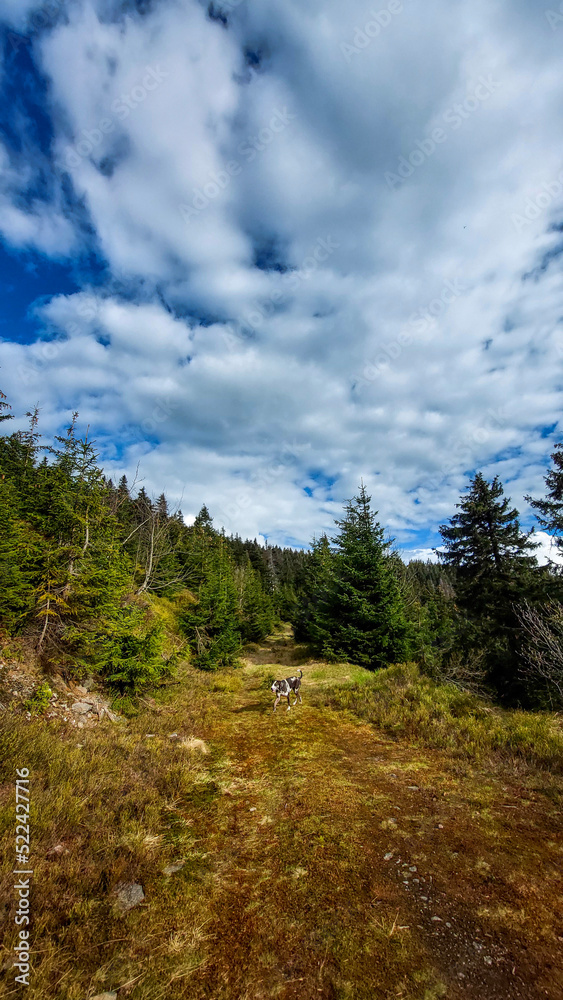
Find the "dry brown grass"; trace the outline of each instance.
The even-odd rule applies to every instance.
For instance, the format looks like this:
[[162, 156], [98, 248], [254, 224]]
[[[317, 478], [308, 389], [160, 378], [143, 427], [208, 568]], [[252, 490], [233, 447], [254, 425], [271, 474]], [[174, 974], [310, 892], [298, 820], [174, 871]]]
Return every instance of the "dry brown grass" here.
[[[516, 766], [455, 758], [445, 750], [416, 747], [409, 738], [393, 739], [368, 723], [328, 705], [336, 682], [367, 682], [363, 672], [346, 665], [307, 664], [306, 651], [292, 649], [288, 636], [280, 635], [260, 664], [261, 652], [252, 651], [243, 670], [205, 676], [184, 666], [178, 687], [165, 689], [141, 705], [138, 716], [81, 733], [39, 721], [5, 720], [1, 741], [4, 783], [0, 790], [0, 818], [6, 852], [2, 872], [4, 945], [2, 953], [5, 996], [14, 989], [9, 948], [13, 946], [12, 867], [14, 766], [28, 766], [32, 774], [32, 846], [34, 867], [33, 982], [25, 994], [32, 1000], [84, 1000], [108, 989], [135, 1000], [324, 1000], [431, 1000], [493, 997], [497, 1000], [526, 1000], [563, 995], [557, 923], [561, 896], [560, 780], [521, 761]], [[271, 672], [283, 676], [304, 660], [303, 707], [271, 716], [272, 698], [264, 685]], [[142, 883], [145, 902], [125, 915], [117, 915], [111, 892], [121, 881]], [[182, 861], [184, 866], [169, 876], [162, 869]]]

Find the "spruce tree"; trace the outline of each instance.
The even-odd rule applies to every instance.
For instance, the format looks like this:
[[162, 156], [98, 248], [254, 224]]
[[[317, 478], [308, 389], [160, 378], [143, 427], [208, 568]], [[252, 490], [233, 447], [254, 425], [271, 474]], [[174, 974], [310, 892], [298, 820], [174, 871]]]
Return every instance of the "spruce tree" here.
[[535, 499], [529, 496], [524, 497], [537, 512], [536, 516], [539, 523], [553, 538], [560, 552], [563, 553], [563, 443], [559, 442], [555, 445], [555, 449], [551, 456], [553, 466], [544, 478], [547, 489], [547, 495], [545, 499]]
[[4, 411], [9, 411], [11, 408], [10, 404], [5, 401], [7, 397], [1, 390], [0, 392], [0, 422], [11, 419], [13, 418], [13, 414]]
[[345, 518], [335, 521], [340, 531], [332, 539], [333, 547], [327, 583], [322, 587], [309, 628], [314, 644], [320, 647], [322, 654], [333, 659], [345, 659], [371, 669], [379, 668], [404, 659], [409, 652], [409, 630], [403, 602], [387, 553], [390, 543], [384, 540], [384, 532], [371, 508], [371, 499], [362, 483], [359, 494], [345, 505]]
[[269, 594], [264, 591], [260, 576], [253, 568], [247, 555], [246, 564], [237, 571], [239, 586], [239, 601], [242, 629], [242, 636], [245, 641], [256, 642], [266, 637], [272, 630], [275, 616], [272, 601]]
[[460, 512], [439, 528], [444, 544], [444, 551], [438, 551], [442, 560], [456, 571], [456, 601], [466, 614], [465, 645], [480, 648], [486, 655], [488, 679], [502, 697], [515, 697], [517, 689], [518, 653], [518, 624], [514, 608], [519, 602], [538, 593], [542, 580], [533, 551], [538, 545], [520, 527], [518, 510], [511, 507], [498, 476], [490, 483], [477, 472], [466, 494], [456, 506]]
[[41, 534], [35, 531], [23, 515], [20, 494], [14, 482], [4, 474], [0, 475], [0, 622], [10, 633], [18, 631], [29, 619], [35, 605], [35, 589], [39, 567], [44, 556], [44, 541]]
[[320, 604], [328, 592], [333, 579], [333, 556], [327, 535], [323, 534], [319, 539], [314, 538], [311, 545], [311, 550], [307, 555], [307, 560], [304, 572], [304, 583], [292, 622], [296, 641], [309, 643], [321, 650], [328, 634], [321, 624], [319, 613]]
[[234, 568], [224, 541], [218, 538], [212, 551], [208, 550], [205, 571], [206, 576], [195, 597], [186, 593], [181, 603], [179, 622], [194, 651], [194, 661], [197, 666], [206, 669], [216, 669], [221, 666], [228, 666], [234, 664], [241, 647], [241, 623], [237, 590], [234, 575]]
[[456, 574], [456, 591], [459, 601], [479, 613], [490, 613], [499, 603], [504, 605], [508, 599], [514, 600], [520, 596], [523, 588], [529, 587], [533, 571], [537, 565], [533, 551], [539, 544], [529, 539], [532, 533], [521, 532], [518, 510], [510, 507], [510, 499], [504, 496], [503, 485], [497, 477], [489, 484], [480, 473], [476, 473], [466, 496], [456, 506], [460, 512], [451, 519], [449, 525], [441, 525], [439, 530], [446, 550], [438, 553], [446, 565], [453, 567]]
[[212, 518], [206, 505], [203, 504], [194, 521], [194, 528], [207, 533], [214, 533], [213, 522]]

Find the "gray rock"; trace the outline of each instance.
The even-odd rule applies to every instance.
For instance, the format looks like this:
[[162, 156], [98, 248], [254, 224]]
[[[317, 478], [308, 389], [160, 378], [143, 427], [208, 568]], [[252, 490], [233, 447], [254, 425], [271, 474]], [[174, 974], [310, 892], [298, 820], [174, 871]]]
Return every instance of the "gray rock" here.
[[74, 690], [76, 694], [82, 697], [86, 696], [88, 692], [86, 688], [81, 685], [76, 685]]
[[95, 686], [95, 682], [93, 676], [87, 676], [82, 682], [82, 687], [88, 692], [92, 690]]
[[105, 992], [94, 997], [90, 1000], [117, 1000], [117, 992]]
[[72, 712], [76, 714], [81, 715], [89, 713], [92, 709], [92, 704], [85, 702], [79, 701], [74, 703], [71, 707]]
[[145, 894], [141, 885], [134, 883], [120, 883], [113, 892], [116, 897], [116, 905], [121, 912], [126, 912], [143, 902], [145, 898]]

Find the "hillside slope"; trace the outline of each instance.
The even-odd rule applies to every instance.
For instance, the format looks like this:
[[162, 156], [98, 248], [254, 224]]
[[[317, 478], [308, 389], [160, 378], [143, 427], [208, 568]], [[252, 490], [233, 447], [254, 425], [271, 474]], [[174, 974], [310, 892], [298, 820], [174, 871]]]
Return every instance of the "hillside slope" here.
[[[2, 756], [32, 772], [33, 971], [27, 997], [79, 1000], [108, 992], [138, 1000], [185, 997], [194, 1000], [309, 1000], [313, 998], [447, 1000], [534, 1000], [563, 998], [561, 951], [561, 780], [522, 761], [496, 759], [480, 764], [387, 735], [347, 711], [328, 707], [332, 686], [361, 679], [364, 671], [343, 665], [304, 663], [303, 704], [287, 712], [282, 704], [272, 716], [271, 679], [293, 673], [301, 656], [286, 633], [248, 652], [244, 669], [206, 676], [185, 666], [179, 684], [148, 700], [137, 717], [82, 733], [40, 723], [6, 722]], [[6, 860], [2, 869], [3, 899], [12, 900], [13, 775], [7, 771], [1, 801]], [[13, 914], [4, 910], [3, 980], [6, 996], [13, 990]], [[126, 913], [120, 912], [115, 889], [133, 883], [142, 885], [144, 900]]]

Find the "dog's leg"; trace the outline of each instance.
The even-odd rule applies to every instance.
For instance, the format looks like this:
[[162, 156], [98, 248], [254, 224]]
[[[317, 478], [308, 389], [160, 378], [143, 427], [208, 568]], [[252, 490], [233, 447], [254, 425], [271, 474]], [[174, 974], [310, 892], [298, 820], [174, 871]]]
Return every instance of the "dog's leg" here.
[[278, 694], [274, 704], [273, 711], [274, 713], [276, 709], [279, 702], [281, 698], [281, 696], [282, 695]]
[[290, 711], [291, 708], [290, 697], [291, 692], [287, 694], [288, 706], [287, 711]]

